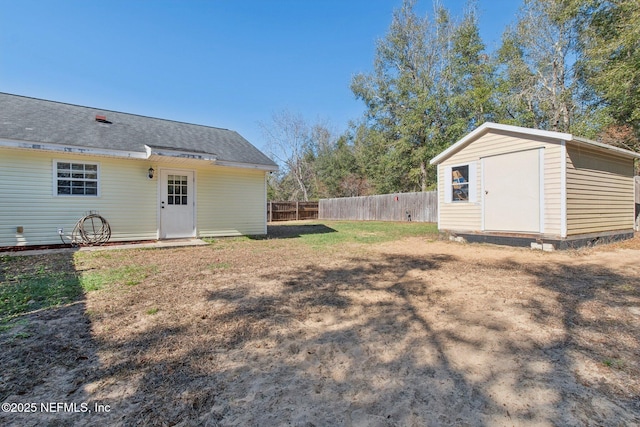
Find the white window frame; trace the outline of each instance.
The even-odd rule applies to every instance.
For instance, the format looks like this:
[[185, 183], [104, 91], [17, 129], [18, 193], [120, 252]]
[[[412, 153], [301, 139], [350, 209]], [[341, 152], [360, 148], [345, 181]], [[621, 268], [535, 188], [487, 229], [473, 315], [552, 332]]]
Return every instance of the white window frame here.
[[[477, 162], [470, 162], [452, 165], [449, 165], [444, 168], [444, 187], [445, 203], [460, 204], [477, 203]], [[452, 173], [454, 168], [464, 167], [468, 166], [468, 200], [464, 201], [457, 200], [453, 200], [453, 184]]]
[[[68, 160], [64, 159], [54, 159], [52, 168], [53, 180], [52, 192], [54, 197], [82, 197], [95, 198], [100, 197], [100, 189], [101, 175], [100, 171], [101, 167], [99, 162], [91, 161]], [[83, 178], [83, 179], [69, 177], [69, 179], [61, 178], [58, 177], [58, 164], [60, 163], [79, 164], [96, 166], [96, 180]], [[92, 182], [96, 182], [96, 194], [58, 194], [58, 182], [61, 180]]]

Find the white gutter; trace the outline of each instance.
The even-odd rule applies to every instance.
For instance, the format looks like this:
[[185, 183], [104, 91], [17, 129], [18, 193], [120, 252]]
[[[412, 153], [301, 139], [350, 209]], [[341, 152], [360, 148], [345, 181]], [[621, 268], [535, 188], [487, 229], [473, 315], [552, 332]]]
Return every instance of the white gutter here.
[[128, 151], [76, 146], [51, 143], [41, 143], [35, 142], [4, 139], [0, 138], [0, 147], [42, 151], [47, 151], [74, 154], [102, 156], [148, 160], [156, 156], [164, 157], [207, 161], [214, 165], [240, 168], [261, 170], [268, 171], [278, 171], [278, 166], [259, 164], [224, 161], [218, 161], [215, 154], [200, 153], [183, 151], [152, 147], [145, 145], [145, 152]]
[[149, 158], [153, 155], [156, 155], [166, 157], [172, 157], [188, 159], [201, 160], [214, 162], [218, 159], [215, 154], [202, 153], [192, 152], [177, 150], [155, 147], [145, 145], [145, 147], [147, 158]]
[[280, 168], [276, 165], [276, 166], [260, 164], [247, 163], [243, 163], [227, 161], [214, 161], [213, 164], [219, 166], [233, 167], [240, 168], [261, 170], [268, 171], [276, 171]]
[[139, 152], [119, 150], [85, 147], [67, 145], [51, 143], [41, 143], [35, 142], [0, 139], [0, 147], [15, 148], [33, 150], [60, 152], [75, 154], [106, 156], [139, 159], [146, 159], [147, 155], [143, 152]]
[[178, 158], [183, 159], [199, 160], [208, 161], [217, 166], [221, 166], [272, 171], [278, 170], [278, 166], [274, 166], [259, 164], [224, 161], [218, 160], [215, 154], [192, 152], [177, 150], [155, 147], [145, 145], [145, 147], [148, 158], [157, 156]]
[[153, 156], [173, 157], [176, 158], [198, 160], [208, 161], [217, 166], [231, 167], [248, 169], [252, 169], [268, 171], [277, 171], [279, 166], [274, 166], [261, 164], [247, 163], [219, 160], [218, 160], [215, 154], [191, 152], [154, 147], [144, 145], [149, 159]]

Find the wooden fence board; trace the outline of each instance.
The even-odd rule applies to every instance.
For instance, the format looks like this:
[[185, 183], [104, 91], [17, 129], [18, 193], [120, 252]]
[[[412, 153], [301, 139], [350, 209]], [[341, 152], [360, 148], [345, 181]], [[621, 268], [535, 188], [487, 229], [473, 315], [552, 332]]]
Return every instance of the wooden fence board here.
[[267, 218], [268, 222], [279, 221], [286, 221], [297, 220], [314, 219], [318, 219], [318, 202], [290, 202], [267, 202]]
[[391, 221], [402, 221], [437, 222], [437, 207], [438, 199], [436, 190], [429, 192], [404, 193], [344, 198], [322, 199], [319, 202], [318, 218], [329, 220], [368, 220]]

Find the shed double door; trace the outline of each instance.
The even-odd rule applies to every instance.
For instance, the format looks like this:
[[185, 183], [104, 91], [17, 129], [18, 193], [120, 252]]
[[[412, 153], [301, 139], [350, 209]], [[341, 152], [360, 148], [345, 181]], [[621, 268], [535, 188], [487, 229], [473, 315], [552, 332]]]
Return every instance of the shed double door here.
[[484, 230], [529, 233], [538, 233], [542, 231], [540, 222], [541, 214], [541, 161], [543, 149], [529, 150], [486, 157], [482, 159], [483, 180], [482, 190]]

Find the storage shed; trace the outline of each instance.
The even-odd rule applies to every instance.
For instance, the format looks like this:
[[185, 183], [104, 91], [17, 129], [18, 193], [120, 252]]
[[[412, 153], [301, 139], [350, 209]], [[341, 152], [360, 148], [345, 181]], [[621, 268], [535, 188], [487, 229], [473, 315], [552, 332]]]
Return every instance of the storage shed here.
[[634, 159], [640, 158], [640, 153], [630, 151], [564, 133], [518, 127], [487, 122], [470, 133], [431, 160], [431, 164], [437, 165], [439, 205], [438, 230], [468, 241], [496, 243], [550, 249], [559, 249], [633, 237], [634, 221]]

